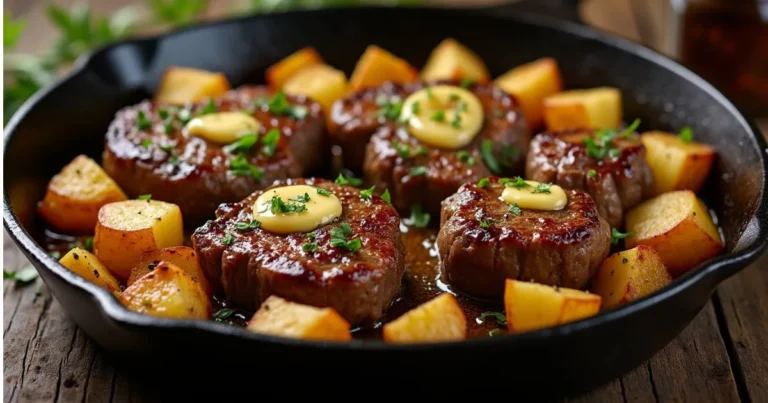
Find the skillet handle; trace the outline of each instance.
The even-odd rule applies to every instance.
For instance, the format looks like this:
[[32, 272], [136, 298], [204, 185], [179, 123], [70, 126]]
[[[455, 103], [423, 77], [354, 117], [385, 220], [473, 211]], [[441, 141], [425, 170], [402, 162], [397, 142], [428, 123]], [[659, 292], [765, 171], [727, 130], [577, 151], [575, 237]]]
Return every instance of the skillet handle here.
[[581, 0], [521, 0], [485, 7], [483, 11], [502, 16], [507, 15], [521, 13], [540, 14], [582, 24], [585, 24], [580, 15], [580, 6]]

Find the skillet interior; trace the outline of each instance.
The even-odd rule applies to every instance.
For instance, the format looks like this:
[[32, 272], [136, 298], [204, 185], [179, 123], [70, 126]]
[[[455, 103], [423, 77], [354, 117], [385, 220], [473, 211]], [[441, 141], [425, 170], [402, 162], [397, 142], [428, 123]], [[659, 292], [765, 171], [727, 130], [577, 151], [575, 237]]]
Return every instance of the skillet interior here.
[[[408, 362], [405, 373], [494, 378], [493, 366], [481, 365], [440, 367], [437, 362], [498, 362], [500, 356], [511, 357], [504, 376], [533, 386], [557, 383], [559, 391], [578, 391], [602, 383], [639, 364], [677, 335], [701, 308], [719, 281], [742, 268], [765, 246], [766, 221], [764, 141], [727, 100], [696, 76], [650, 51], [617, 39], [608, 39], [583, 27], [539, 17], [493, 18], [466, 11], [415, 9], [380, 9], [372, 8], [280, 14], [236, 20], [178, 32], [158, 39], [132, 41], [102, 50], [81, 62], [72, 76], [38, 95], [13, 119], [6, 132], [5, 172], [5, 224], [40, 271], [43, 278], [73, 319], [110, 352], [135, 358], [139, 355], [164, 361], [189, 358], [185, 351], [196, 350], [196, 360], [233, 362], [234, 358], [255, 354], [273, 366], [300, 360], [304, 366], [333, 363], [343, 367], [376, 359], [384, 369], [389, 364]], [[441, 345], [392, 347], [377, 343], [309, 343], [254, 335], [216, 323], [175, 322], [137, 315], [122, 308], [110, 295], [60, 267], [28, 238], [36, 224], [35, 203], [41, 199], [48, 179], [78, 152], [99, 158], [105, 130], [116, 109], [152, 95], [163, 70], [171, 63], [224, 72], [233, 84], [261, 82], [265, 68], [293, 51], [307, 45], [314, 45], [327, 62], [350, 73], [357, 59], [368, 44], [377, 44], [421, 67], [433, 46], [448, 35], [456, 38], [480, 54], [494, 77], [511, 67], [545, 55], [557, 58], [567, 88], [611, 85], [623, 90], [625, 117], [642, 119], [641, 129], [675, 130], [689, 124], [699, 140], [715, 145], [719, 153], [716, 170], [704, 189], [708, 203], [717, 212], [727, 243], [727, 254], [686, 274], [668, 288], [621, 309], [580, 322], [521, 335]]]

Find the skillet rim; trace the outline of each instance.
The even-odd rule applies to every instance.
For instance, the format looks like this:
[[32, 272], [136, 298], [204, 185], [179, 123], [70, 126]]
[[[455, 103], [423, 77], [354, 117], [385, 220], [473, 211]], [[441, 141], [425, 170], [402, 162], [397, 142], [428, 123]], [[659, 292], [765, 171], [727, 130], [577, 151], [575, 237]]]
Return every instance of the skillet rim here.
[[[598, 327], [604, 323], [621, 319], [652, 306], [708, 279], [711, 294], [717, 284], [746, 267], [768, 246], [768, 198], [765, 191], [768, 186], [768, 157], [759, 151], [762, 168], [760, 200], [746, 227], [756, 226], [756, 235], [749, 245], [736, 252], [721, 255], [701, 264], [662, 289], [631, 303], [582, 320], [552, 327], [518, 334], [505, 334], [499, 337], [485, 337], [453, 342], [413, 344], [386, 344], [380, 340], [354, 340], [350, 342], [330, 342], [303, 340], [251, 333], [244, 329], [210, 321], [169, 319], [144, 315], [128, 310], [109, 292], [64, 268], [58, 261], [46, 253], [20, 224], [12, 208], [4, 185], [3, 204], [4, 226], [15, 242], [35, 265], [41, 265], [59, 277], [70, 286], [85, 292], [98, 303], [102, 315], [119, 327], [126, 329], [136, 328], [150, 330], [206, 331], [218, 336], [242, 338], [259, 342], [274, 343], [283, 347], [330, 348], [358, 351], [439, 351], [488, 347], [504, 343], [515, 343], [522, 345], [584, 331]], [[69, 72], [33, 95], [10, 120], [4, 131], [4, 155], [17, 126], [36, 105], [59, 87], [86, 71], [96, 57], [121, 46], [155, 42], [190, 31], [199, 31], [223, 25], [235, 25], [263, 19], [292, 18], [296, 15], [313, 14], [321, 18], [324, 14], [357, 12], [374, 13], [378, 11], [396, 12], [430, 13], [436, 16], [456, 14], [476, 14], [471, 17], [533, 25], [596, 41], [618, 50], [644, 59], [687, 80], [721, 104], [746, 129], [760, 150], [768, 153], [765, 139], [753, 121], [745, 116], [731, 100], [698, 75], [675, 61], [647, 47], [585, 25], [539, 14], [518, 12], [502, 15], [490, 15], [483, 9], [472, 10], [437, 7], [404, 7], [394, 11], [392, 7], [337, 7], [322, 9], [308, 9], [247, 16], [202, 23], [158, 35], [116, 42], [85, 54], [76, 61]]]

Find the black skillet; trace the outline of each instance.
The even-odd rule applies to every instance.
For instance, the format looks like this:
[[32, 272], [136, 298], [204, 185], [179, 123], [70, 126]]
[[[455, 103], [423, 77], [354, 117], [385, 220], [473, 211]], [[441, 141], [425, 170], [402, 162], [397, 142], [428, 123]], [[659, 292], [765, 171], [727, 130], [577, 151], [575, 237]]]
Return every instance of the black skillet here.
[[[157, 38], [129, 41], [100, 50], [80, 61], [71, 75], [34, 96], [12, 120], [5, 131], [4, 224], [71, 318], [108, 352], [145, 369], [203, 374], [215, 381], [228, 381], [236, 373], [252, 379], [247, 389], [293, 379], [300, 383], [282, 393], [322, 392], [307, 385], [318, 379], [332, 395], [338, 382], [346, 396], [355, 389], [394, 391], [417, 387], [446, 391], [502, 389], [509, 398], [569, 394], [595, 387], [637, 366], [672, 340], [701, 309], [719, 283], [749, 265], [765, 247], [768, 234], [768, 202], [766, 198], [766, 144], [759, 132], [727, 99], [705, 81], [679, 65], [647, 49], [570, 22], [529, 14], [508, 13], [502, 16], [466, 10], [368, 8], [298, 12], [232, 20], [188, 29]], [[558, 59], [567, 88], [613, 85], [623, 91], [625, 117], [642, 119], [642, 129], [676, 130], [690, 124], [699, 140], [714, 145], [719, 153], [716, 169], [706, 186], [705, 198], [717, 214], [727, 243], [725, 254], [699, 266], [659, 292], [621, 308], [579, 322], [519, 335], [476, 339], [458, 343], [398, 346], [363, 340], [342, 344], [310, 342], [261, 336], [215, 322], [173, 321], [135, 314], [123, 308], [110, 294], [59, 266], [30, 236], [40, 224], [34, 213], [49, 177], [80, 152], [99, 158], [105, 129], [117, 109], [152, 95], [163, 70], [170, 65], [184, 65], [224, 72], [234, 85], [261, 82], [266, 67], [307, 44], [316, 47], [325, 60], [349, 73], [367, 45], [377, 44], [420, 66], [440, 39], [453, 36], [479, 53], [495, 77], [516, 65], [547, 55]]]

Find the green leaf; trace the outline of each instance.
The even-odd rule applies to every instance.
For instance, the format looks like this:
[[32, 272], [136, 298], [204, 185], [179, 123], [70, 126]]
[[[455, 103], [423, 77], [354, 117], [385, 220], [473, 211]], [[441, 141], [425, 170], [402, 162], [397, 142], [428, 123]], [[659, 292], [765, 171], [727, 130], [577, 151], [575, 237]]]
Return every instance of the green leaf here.
[[391, 201], [391, 197], [390, 193], [388, 189], [385, 189], [384, 193], [382, 193], [381, 198], [385, 201], [390, 205], [392, 204]]
[[150, 7], [156, 20], [176, 26], [180, 26], [188, 24], [194, 21], [198, 15], [207, 9], [208, 5], [208, 0], [148, 0]]
[[419, 228], [424, 228], [428, 226], [431, 217], [429, 213], [424, 211], [423, 210], [420, 204], [415, 204], [411, 206], [410, 225]]
[[234, 153], [232, 154], [242, 152], [247, 153], [251, 151], [258, 140], [258, 133], [249, 133], [244, 135], [243, 135], [236, 141], [224, 147], [227, 152]]
[[501, 312], [488, 311], [482, 313], [478, 318], [479, 323], [484, 323], [487, 318], [492, 318], [498, 324], [503, 326], [507, 326], [507, 320], [505, 315]]
[[17, 42], [26, 25], [26, 20], [22, 19], [12, 19], [10, 13], [4, 11], [4, 23], [3, 27], [4, 33], [3, 35], [4, 53], [15, 48]]
[[550, 194], [551, 192], [552, 183], [540, 183], [533, 189], [532, 193], [535, 194], [539, 193], [546, 194]]
[[224, 308], [219, 310], [213, 314], [213, 319], [218, 322], [220, 322], [230, 317], [235, 311], [234, 309], [228, 308]]
[[363, 183], [363, 179], [354, 177], [355, 176], [346, 176], [341, 173], [340, 172], [338, 176], [335, 180], [335, 184], [340, 185], [350, 185], [354, 187], [358, 187], [362, 185]]
[[482, 178], [478, 181], [477, 186], [478, 188], [482, 188], [489, 187], [490, 185], [490, 183], [489, 178], [485, 177], [486, 178]]
[[687, 126], [680, 131], [679, 136], [682, 142], [687, 143], [691, 143], [693, 139], [693, 132], [691, 128]]
[[495, 174], [501, 174], [501, 168], [499, 163], [494, 153], [494, 146], [491, 140], [486, 139], [481, 142], [480, 152], [483, 160], [488, 169]]
[[13, 280], [22, 285], [27, 285], [32, 283], [39, 276], [37, 270], [32, 266], [27, 266], [18, 271], [13, 271], [3, 270], [3, 278]]
[[615, 245], [618, 244], [619, 240], [628, 238], [633, 236], [634, 235], [632, 232], [624, 233], [621, 232], [615, 228], [612, 228], [611, 237], [611, 243]]
[[517, 203], [515, 202], [509, 207], [508, 212], [509, 212], [517, 216], [518, 216], [522, 214], [522, 211]]
[[372, 196], [375, 189], [375, 186], [371, 186], [370, 188], [366, 189], [360, 191], [361, 198], [365, 199], [366, 200], [370, 200]]

